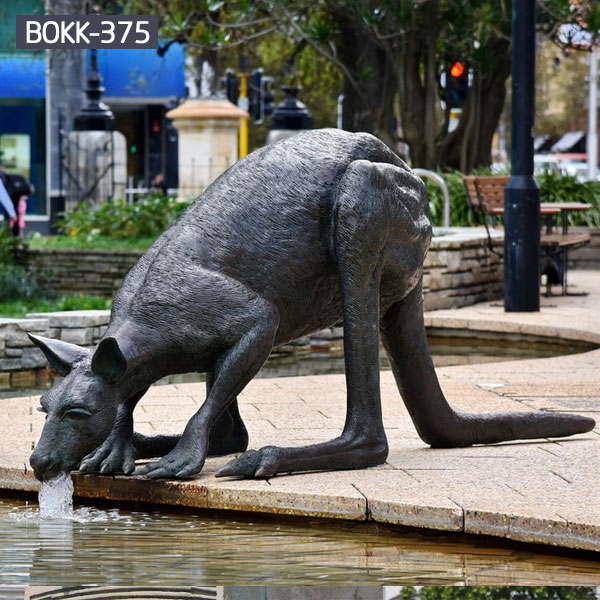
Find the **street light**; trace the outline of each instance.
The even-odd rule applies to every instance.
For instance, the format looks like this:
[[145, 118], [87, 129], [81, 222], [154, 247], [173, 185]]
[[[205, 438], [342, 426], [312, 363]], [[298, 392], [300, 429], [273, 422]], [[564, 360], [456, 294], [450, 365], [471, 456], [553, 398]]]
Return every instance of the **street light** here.
[[512, 174], [505, 188], [504, 299], [505, 312], [531, 312], [540, 310], [540, 189], [533, 175], [533, 128], [535, 105], [535, 0], [521, 0], [513, 3], [512, 80], [512, 147], [511, 152]]

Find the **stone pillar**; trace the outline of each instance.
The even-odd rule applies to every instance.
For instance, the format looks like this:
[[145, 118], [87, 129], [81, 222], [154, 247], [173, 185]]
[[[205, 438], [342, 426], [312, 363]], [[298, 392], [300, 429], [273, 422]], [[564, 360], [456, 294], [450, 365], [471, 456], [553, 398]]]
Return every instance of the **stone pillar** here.
[[195, 197], [205, 190], [214, 179], [238, 160], [238, 131], [241, 118], [249, 115], [224, 98], [210, 97], [189, 99], [176, 108], [167, 113], [167, 117], [171, 119], [178, 132], [179, 184], [179, 197], [186, 200]]

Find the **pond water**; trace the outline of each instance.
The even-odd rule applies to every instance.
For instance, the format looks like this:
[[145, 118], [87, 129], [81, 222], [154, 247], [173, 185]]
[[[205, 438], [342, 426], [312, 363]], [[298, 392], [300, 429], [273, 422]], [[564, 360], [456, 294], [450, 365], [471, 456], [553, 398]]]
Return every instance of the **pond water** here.
[[[441, 329], [429, 329], [428, 340], [435, 367], [551, 357], [588, 351], [597, 348], [594, 344], [515, 334], [496, 334], [492, 332], [477, 332], [477, 337], [473, 337], [473, 332]], [[274, 349], [270, 357], [255, 378], [265, 378], [344, 373], [343, 339], [338, 337], [333, 339], [308, 338], [302, 343], [285, 345]], [[204, 381], [204, 374], [190, 373], [189, 374], [169, 376], [159, 381], [158, 384]], [[17, 388], [0, 392], [0, 398], [20, 396], [41, 395], [44, 389]], [[390, 369], [390, 364], [382, 345], [380, 351], [380, 368], [384, 370]]]
[[361, 523], [340, 523], [308, 518], [294, 521], [234, 514], [216, 517], [197, 511], [164, 513], [166, 508], [137, 510], [122, 508], [105, 510], [91, 506], [76, 506], [70, 519], [43, 519], [35, 502], [4, 498], [0, 502], [0, 587], [17, 591], [24, 586], [58, 586], [92, 584], [111, 585], [292, 585], [477, 584], [600, 585], [600, 559], [588, 554], [577, 555], [510, 543], [497, 539], [421, 532]]
[[[428, 340], [435, 367], [552, 357], [587, 351], [596, 348], [593, 344], [532, 336], [504, 334], [500, 335], [490, 332], [478, 332], [478, 337], [473, 337], [473, 332], [467, 332], [432, 329], [428, 331]], [[309, 344], [296, 346], [292, 345], [276, 348], [257, 376], [259, 378], [344, 373], [343, 339], [311, 339]], [[385, 370], [390, 368], [389, 360], [382, 346], [380, 352], [380, 367]]]

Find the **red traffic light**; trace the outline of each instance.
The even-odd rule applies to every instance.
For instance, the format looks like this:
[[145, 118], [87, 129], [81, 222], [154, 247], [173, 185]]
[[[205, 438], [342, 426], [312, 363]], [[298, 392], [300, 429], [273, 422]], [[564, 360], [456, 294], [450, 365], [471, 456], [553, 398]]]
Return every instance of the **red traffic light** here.
[[465, 72], [465, 67], [464, 63], [460, 62], [455, 62], [450, 69], [450, 75], [454, 77], [461, 77]]

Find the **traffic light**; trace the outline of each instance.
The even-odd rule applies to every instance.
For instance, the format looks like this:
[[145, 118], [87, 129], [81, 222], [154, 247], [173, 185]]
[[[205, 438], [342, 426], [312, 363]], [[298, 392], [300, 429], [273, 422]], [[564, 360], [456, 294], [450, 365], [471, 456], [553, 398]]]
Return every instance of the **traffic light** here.
[[261, 82], [262, 88], [262, 92], [263, 112], [264, 116], [269, 116], [274, 112], [275, 108], [275, 93], [273, 87], [273, 77], [263, 76]]
[[264, 116], [264, 110], [261, 102], [262, 80], [262, 76], [263, 72], [262, 67], [253, 71], [248, 81], [249, 114], [256, 123], [262, 123]]
[[274, 109], [274, 92], [272, 88], [273, 82], [273, 78], [262, 74], [264, 69], [260, 68], [253, 71], [248, 80], [249, 113], [251, 117], [257, 124], [261, 124], [266, 116], [270, 115]]
[[239, 79], [233, 71], [228, 68], [224, 77], [220, 78], [220, 82], [223, 87], [225, 91], [226, 96], [229, 101], [236, 105], [238, 104], [239, 92], [239, 85], [240, 83]]
[[462, 108], [464, 104], [468, 91], [469, 85], [469, 78], [468, 71], [464, 63], [460, 62], [455, 62], [452, 66], [446, 69], [445, 86], [445, 97], [448, 108]]

